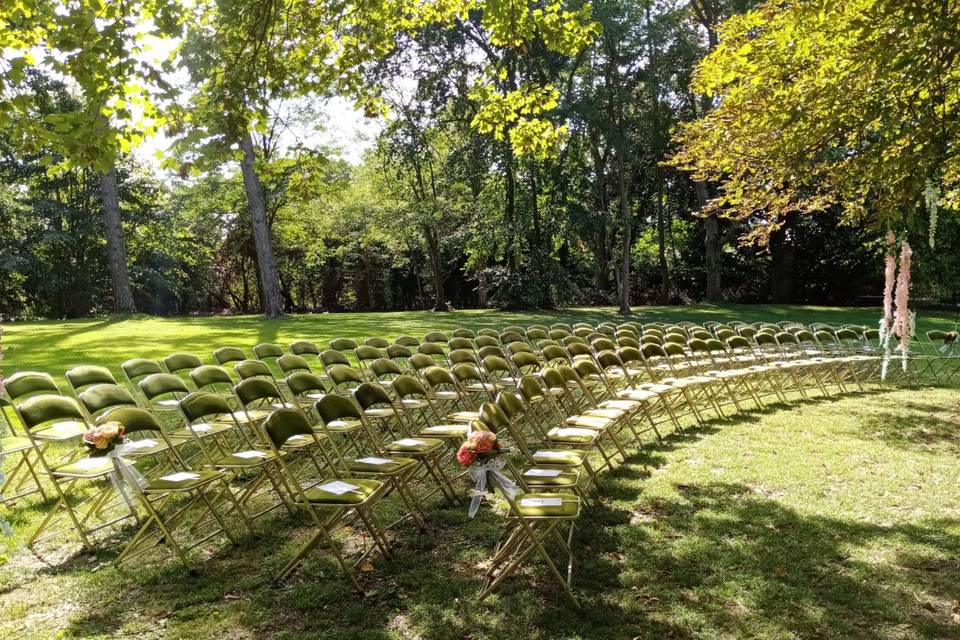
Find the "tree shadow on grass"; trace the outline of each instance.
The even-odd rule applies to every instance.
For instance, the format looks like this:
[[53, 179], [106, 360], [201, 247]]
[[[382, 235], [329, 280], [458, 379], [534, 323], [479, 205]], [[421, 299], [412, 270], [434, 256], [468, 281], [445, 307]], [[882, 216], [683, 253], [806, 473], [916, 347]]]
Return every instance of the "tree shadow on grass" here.
[[636, 605], [654, 619], [669, 619], [680, 627], [697, 628], [697, 633], [680, 632], [677, 637], [704, 635], [751, 637], [955, 637], [960, 629], [952, 622], [951, 609], [960, 596], [960, 564], [955, 560], [960, 549], [959, 520], [949, 519], [885, 527], [860, 521], [802, 515], [739, 484], [710, 483], [677, 486], [677, 499], [650, 499], [640, 506], [644, 519], [639, 526], [622, 528], [618, 546], [625, 555], [622, 577], [624, 590], [637, 594]]

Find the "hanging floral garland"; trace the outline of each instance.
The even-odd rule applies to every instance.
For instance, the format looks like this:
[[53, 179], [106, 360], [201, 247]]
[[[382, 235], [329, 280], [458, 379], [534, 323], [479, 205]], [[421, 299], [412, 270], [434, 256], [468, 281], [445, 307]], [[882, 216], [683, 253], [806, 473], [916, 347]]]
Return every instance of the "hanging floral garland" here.
[[879, 343], [882, 350], [881, 359], [881, 380], [885, 380], [891, 356], [890, 335], [893, 322], [893, 297], [896, 275], [896, 239], [892, 231], [888, 231], [886, 237], [885, 277], [883, 303], [883, 314], [880, 320], [879, 331]]
[[926, 182], [923, 194], [924, 195], [925, 205], [929, 215], [929, 233], [928, 242], [931, 249], [935, 248], [935, 236], [937, 228], [938, 218], [938, 209], [940, 194], [939, 186], [929, 178]]

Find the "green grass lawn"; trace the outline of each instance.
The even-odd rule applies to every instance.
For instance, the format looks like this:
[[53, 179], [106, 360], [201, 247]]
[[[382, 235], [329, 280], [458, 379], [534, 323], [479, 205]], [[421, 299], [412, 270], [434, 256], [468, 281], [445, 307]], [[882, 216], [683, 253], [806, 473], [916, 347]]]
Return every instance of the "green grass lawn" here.
[[[669, 436], [603, 477], [600, 503], [585, 509], [574, 542], [579, 558], [574, 585], [585, 606], [573, 611], [537, 563], [484, 603], [475, 602], [481, 568], [499, 533], [503, 521], [488, 507], [472, 522], [466, 515], [468, 488], [461, 484], [462, 505], [431, 504], [429, 531], [402, 528], [393, 535], [395, 560], [374, 560], [373, 570], [361, 575], [367, 597], [354, 595], [326, 555], [319, 551], [282, 586], [272, 586], [269, 579], [311, 529], [284, 513], [258, 522], [257, 534], [236, 547], [223, 544], [208, 547], [199, 569], [191, 573], [172, 561], [123, 570], [110, 565], [124, 539], [122, 535], [90, 555], [71, 545], [30, 555], [21, 544], [47, 506], [29, 499], [4, 512], [18, 530], [0, 567], [0, 638], [452, 638], [526, 639], [531, 638], [959, 638], [960, 626], [960, 399], [955, 388], [888, 388], [844, 397], [792, 402]], [[308, 338], [322, 342], [334, 336], [418, 334], [433, 328], [496, 326], [514, 322], [613, 318], [615, 313], [601, 310], [543, 314], [404, 314], [297, 316], [272, 323], [255, 318], [137, 319], [7, 325], [5, 369], [41, 369], [59, 374], [72, 363], [95, 362], [112, 366], [132, 355], [157, 357], [178, 349], [208, 355], [215, 346]], [[873, 323], [875, 310], [767, 307], [643, 309], [640, 319], [795, 319]], [[920, 330], [952, 327], [953, 317], [921, 318]]]
[[[175, 351], [193, 352], [208, 360], [214, 348], [228, 344], [248, 350], [260, 342], [277, 342], [285, 345], [295, 340], [307, 339], [325, 346], [330, 339], [342, 336], [356, 338], [375, 336], [394, 337], [401, 334], [423, 335], [430, 330], [448, 330], [458, 327], [499, 329], [509, 324], [527, 325], [535, 323], [625, 321], [613, 308], [540, 312], [508, 313], [475, 310], [446, 313], [410, 312], [293, 315], [280, 320], [266, 320], [258, 316], [182, 317], [161, 318], [144, 316], [95, 318], [84, 320], [11, 323], [4, 325], [3, 343], [7, 357], [0, 365], [7, 375], [18, 370], [41, 370], [60, 377], [68, 367], [78, 364], [97, 364], [109, 367], [119, 374], [119, 363], [131, 357], [161, 358]], [[724, 305], [680, 307], [642, 307], [629, 319], [637, 321], [759, 321], [802, 320], [806, 322], [853, 323], [874, 326], [879, 322], [879, 309], [764, 305]], [[955, 316], [951, 313], [929, 312], [918, 316], [918, 332], [922, 333], [934, 328], [948, 330], [954, 327]]]

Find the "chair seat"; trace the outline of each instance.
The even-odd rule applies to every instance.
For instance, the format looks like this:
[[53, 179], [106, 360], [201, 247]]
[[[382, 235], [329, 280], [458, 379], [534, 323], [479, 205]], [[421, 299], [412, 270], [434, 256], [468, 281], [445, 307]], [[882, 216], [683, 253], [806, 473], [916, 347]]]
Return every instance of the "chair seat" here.
[[405, 438], [390, 443], [385, 447], [387, 451], [393, 451], [409, 453], [428, 453], [433, 451], [440, 447], [444, 444], [442, 440], [431, 438]]
[[444, 437], [459, 437], [466, 438], [471, 428], [468, 424], [444, 424], [440, 425], [433, 425], [423, 428], [419, 433], [425, 436]]
[[180, 472], [171, 474], [155, 479], [149, 480], [147, 485], [143, 490], [148, 493], [164, 493], [174, 491], [188, 491], [209, 483], [221, 477], [223, 472], [212, 470], [200, 470], [202, 471]]
[[373, 408], [369, 408], [364, 410], [364, 415], [370, 418], [384, 418], [393, 417], [394, 415], [393, 409], [380, 407]]
[[15, 436], [8, 436], [6, 437], [0, 438], [0, 451], [7, 453], [14, 453], [19, 451], [28, 450], [31, 448], [30, 440], [26, 438]]
[[401, 406], [405, 409], [421, 409], [426, 408], [430, 406], [428, 402], [422, 400], [411, 398], [401, 399]]
[[162, 452], [168, 449], [167, 444], [161, 440], [150, 438], [143, 438], [135, 441], [127, 440], [126, 445], [129, 451], [123, 455], [126, 458], [134, 458], [152, 455]]
[[494, 392], [499, 391], [503, 386], [495, 383], [476, 382], [465, 385], [465, 389], [472, 392]]
[[566, 418], [565, 423], [568, 427], [577, 427], [595, 430], [602, 430], [607, 428], [615, 422], [616, 419], [601, 415], [580, 414]]
[[[243, 424], [254, 422], [259, 422], [267, 418], [272, 412], [271, 410], [261, 409], [248, 409], [246, 410], [233, 413], [234, 417], [238, 423]], [[225, 418], [229, 420], [229, 417]]]
[[[312, 504], [347, 505], [363, 503], [382, 487], [381, 481], [367, 479], [347, 478], [345, 479], [331, 479], [322, 481], [304, 491], [305, 498]], [[322, 488], [335, 482], [351, 485], [357, 488], [340, 494], [333, 491]]]
[[150, 401], [150, 407], [155, 410], [164, 411], [176, 411], [179, 407], [179, 400], [174, 398], [167, 398], [155, 401]]
[[546, 437], [552, 442], [579, 444], [589, 444], [595, 441], [599, 433], [592, 428], [566, 427], [557, 427], [549, 430]]
[[282, 449], [293, 450], [302, 449], [310, 446], [314, 444], [316, 440], [322, 440], [327, 437], [325, 433], [314, 431], [312, 439], [309, 435], [301, 434], [294, 435], [287, 439], [285, 443], [283, 444]]
[[52, 470], [53, 476], [58, 477], [88, 479], [96, 478], [105, 476], [114, 471], [115, 468], [111, 459], [104, 456], [102, 457], [87, 457], [81, 458], [75, 461], [56, 466]]
[[252, 449], [246, 451], [238, 452], [216, 459], [213, 464], [218, 468], [240, 468], [260, 466], [268, 462], [274, 461], [277, 457], [275, 453], [271, 451], [256, 449]]
[[[348, 433], [362, 428], [362, 424], [359, 420], [350, 418], [344, 419], [332, 420], [326, 424], [326, 430], [336, 433]], [[317, 430], [322, 432], [323, 428], [322, 426]]]
[[446, 419], [455, 422], [472, 422], [480, 419], [480, 415], [479, 411], [461, 411], [453, 413], [447, 415]]
[[542, 467], [534, 467], [524, 471], [522, 475], [524, 483], [528, 486], [535, 487], [563, 487], [574, 486], [578, 483], [579, 477], [579, 472], [575, 470], [565, 470]]
[[453, 391], [446, 391], [442, 390], [432, 392], [430, 396], [432, 399], [439, 400], [447, 401], [452, 400], [458, 400], [460, 396], [457, 392]]
[[[641, 402], [634, 398], [628, 399], [621, 399], [605, 400], [599, 403], [599, 408], [604, 409], [615, 409], [625, 413], [629, 413], [636, 410], [641, 407]], [[656, 398], [657, 394], [651, 394], [649, 398]]]
[[209, 437], [229, 430], [233, 427], [231, 423], [205, 422], [190, 425], [175, 431], [169, 436], [173, 439], [191, 439], [195, 436], [201, 438]]
[[32, 432], [34, 438], [42, 440], [61, 441], [76, 438], [83, 435], [86, 430], [86, 426], [82, 422], [70, 420], [53, 423], [35, 430]]
[[532, 455], [533, 460], [536, 465], [557, 466], [580, 466], [583, 462], [586, 454], [582, 451], [555, 449], [536, 450]]
[[[380, 458], [376, 456], [369, 456], [371, 457], [352, 460], [346, 462], [346, 467], [350, 472], [365, 473], [377, 473], [392, 474], [407, 468], [417, 463], [415, 459], [398, 457], [384, 458]], [[389, 462], [379, 462], [385, 460]]]
[[[569, 518], [578, 517], [580, 510], [580, 500], [576, 495], [565, 493], [526, 493], [520, 495], [515, 499], [516, 509], [520, 516], [537, 518], [544, 517], [554, 517]], [[558, 499], [562, 501], [560, 505], [554, 506], [545, 506], [525, 504], [534, 501], [549, 500]]]

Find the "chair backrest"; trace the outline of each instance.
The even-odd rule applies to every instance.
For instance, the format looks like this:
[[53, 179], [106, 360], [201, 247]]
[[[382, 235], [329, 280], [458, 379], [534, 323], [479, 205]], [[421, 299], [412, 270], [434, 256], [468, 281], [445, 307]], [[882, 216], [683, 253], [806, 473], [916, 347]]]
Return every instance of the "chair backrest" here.
[[240, 380], [260, 377], [273, 379], [273, 374], [269, 367], [263, 362], [259, 360], [244, 360], [234, 365], [234, 368]]
[[396, 344], [392, 344], [387, 346], [385, 350], [388, 358], [395, 359], [409, 359], [413, 354], [409, 348], [405, 346]]
[[181, 371], [185, 371], [192, 370], [198, 367], [202, 366], [202, 361], [198, 356], [188, 353], [179, 352], [167, 356], [162, 361], [163, 365], [167, 372], [172, 373], [177, 373]]
[[311, 372], [311, 368], [307, 360], [303, 356], [292, 354], [285, 354], [277, 359], [277, 365], [284, 374], [289, 374], [293, 372], [300, 371]]
[[328, 369], [334, 366], [350, 366], [350, 363], [347, 357], [342, 352], [331, 349], [323, 351], [320, 355], [320, 359], [323, 366]]
[[537, 327], [531, 327], [526, 330], [526, 335], [527, 339], [533, 341], [538, 340], [545, 339], [549, 338], [548, 330]]
[[522, 328], [520, 331], [506, 331], [501, 333], [499, 337], [502, 344], [507, 345], [512, 343], [523, 342], [525, 341]]
[[48, 394], [61, 395], [61, 391], [51, 376], [45, 372], [16, 372], [4, 381], [5, 392], [11, 400], [15, 402], [39, 394]]
[[484, 335], [479, 335], [475, 338], [474, 343], [477, 349], [482, 349], [488, 347], [500, 347], [500, 341], [495, 337]]
[[287, 387], [293, 396], [298, 397], [310, 393], [326, 393], [327, 390], [320, 377], [307, 371], [295, 371], [287, 376], [284, 380]]
[[460, 382], [482, 381], [483, 379], [477, 367], [471, 364], [465, 363], [461, 363], [453, 366], [451, 371], [455, 378]]
[[306, 436], [314, 438], [313, 429], [306, 415], [295, 409], [277, 409], [266, 418], [262, 425], [262, 429], [275, 448], [279, 449], [295, 436]]
[[494, 432], [509, 428], [510, 422], [508, 417], [499, 405], [493, 402], [484, 402], [481, 406], [479, 411], [480, 415], [480, 421], [486, 425], [490, 430]]
[[449, 341], [449, 337], [444, 333], [439, 331], [435, 331], [429, 333], [425, 335], [423, 340], [428, 343], [445, 344]]
[[363, 382], [363, 377], [358, 371], [348, 366], [342, 365], [334, 365], [328, 369], [327, 374], [334, 386], [338, 388], [342, 386], [359, 385]]
[[78, 395], [80, 400], [90, 415], [95, 416], [111, 408], [121, 406], [137, 406], [137, 401], [126, 388], [115, 384], [96, 384], [87, 388]]
[[569, 347], [572, 344], [578, 344], [582, 345], [587, 346], [585, 339], [579, 336], [568, 336], [562, 339], [562, 343], [565, 347]]
[[163, 434], [162, 426], [153, 414], [141, 407], [118, 406], [107, 411], [97, 418], [96, 423], [101, 424], [108, 422], [118, 422], [123, 425], [124, 431], [127, 435], [141, 431], [151, 431]]
[[400, 335], [395, 338], [394, 342], [395, 344], [409, 348], [415, 348], [420, 345], [420, 340], [414, 336], [404, 335]]
[[242, 361], [248, 359], [245, 353], [242, 349], [235, 347], [226, 346], [216, 349], [213, 353], [214, 360], [218, 365], [223, 366], [230, 363]]
[[117, 381], [111, 372], [104, 367], [93, 365], [81, 365], [65, 371], [65, 376], [74, 392], [79, 392], [88, 387], [101, 384], [109, 384], [116, 385]]
[[137, 382], [138, 380], [154, 374], [164, 373], [163, 369], [159, 363], [153, 360], [142, 358], [133, 358], [125, 361], [121, 364], [121, 368], [128, 381], [132, 384]]
[[355, 350], [358, 345], [354, 340], [347, 338], [335, 338], [329, 342], [329, 348], [336, 351], [347, 352]]
[[354, 393], [354, 398], [362, 409], [366, 410], [374, 406], [383, 404], [392, 405], [392, 400], [383, 387], [377, 384], [366, 382], [357, 387]]
[[382, 350], [386, 349], [390, 344], [390, 342], [384, 338], [380, 337], [369, 337], [364, 340], [364, 345], [367, 346]]
[[616, 350], [616, 346], [613, 341], [605, 338], [597, 338], [592, 341], [591, 345], [595, 351], [599, 353], [608, 351], [612, 352]]
[[81, 423], [86, 424], [83, 414], [74, 399], [60, 395], [39, 395], [28, 398], [16, 408], [25, 429], [29, 431], [55, 421], [73, 420]]
[[284, 350], [280, 345], [272, 343], [262, 343], [254, 346], [253, 351], [255, 356], [258, 360], [275, 359], [279, 358], [284, 355]]
[[464, 362], [468, 363], [479, 364], [479, 360], [477, 355], [473, 350], [459, 349], [451, 351], [448, 357], [451, 364], [456, 364]]
[[456, 380], [449, 370], [438, 366], [431, 366], [424, 371], [423, 376], [428, 386], [432, 388], [436, 387], [451, 386], [456, 386]]
[[464, 338], [452, 337], [448, 342], [448, 347], [451, 351], [456, 350], [473, 350], [473, 343], [470, 339]]
[[189, 423], [200, 421], [210, 417], [231, 414], [232, 412], [226, 400], [220, 395], [204, 391], [196, 391], [182, 398], [179, 403], [179, 407]]
[[264, 403], [270, 401], [284, 402], [283, 396], [275, 382], [273, 380], [259, 377], [242, 380], [233, 388], [238, 400], [243, 407], [247, 407], [256, 402]]
[[510, 357], [514, 366], [520, 371], [526, 372], [536, 370], [540, 368], [540, 362], [534, 354], [525, 352], [519, 352]]
[[366, 345], [358, 345], [354, 352], [359, 364], [364, 365], [364, 363], [382, 358], [385, 356], [385, 352], [378, 348]]
[[534, 353], [533, 349], [528, 343], [524, 342], [512, 342], [507, 344], [507, 349], [511, 355], [522, 352]]
[[510, 375], [512, 374], [512, 370], [505, 359], [494, 356], [489, 356], [482, 360], [483, 369], [489, 374], [503, 374]]
[[502, 347], [498, 345], [488, 345], [480, 348], [477, 353], [481, 359], [490, 356], [507, 357]]
[[379, 358], [371, 363], [371, 369], [376, 377], [379, 379], [383, 379], [392, 376], [397, 376], [402, 375], [403, 372], [400, 367], [395, 361], [384, 358]]
[[418, 353], [425, 355], [437, 357], [445, 357], [445, 352], [439, 343], [429, 342], [424, 342], [417, 347]]
[[317, 401], [314, 405], [315, 410], [323, 422], [327, 424], [335, 420], [341, 420], [345, 418], [352, 419], [360, 419], [360, 413], [357, 405], [348, 398], [340, 395], [331, 394], [325, 396]]
[[500, 333], [494, 329], [488, 328], [484, 328], [477, 331], [477, 336], [480, 337], [482, 336], [491, 338], [498, 339]]
[[421, 382], [412, 376], [406, 375], [401, 375], [393, 380], [392, 388], [397, 397], [401, 399], [411, 397], [415, 397], [426, 398], [428, 394], [427, 390]]
[[222, 367], [215, 365], [201, 365], [190, 372], [189, 377], [197, 388], [201, 390], [220, 385], [232, 386], [233, 380], [227, 371]]
[[408, 360], [410, 367], [416, 371], [418, 371], [432, 367], [437, 365], [437, 361], [428, 355], [417, 353], [411, 356]]
[[319, 356], [321, 351], [318, 345], [312, 342], [306, 341], [297, 341], [289, 345], [290, 352], [294, 355], [302, 356], [309, 355]]
[[149, 401], [159, 397], [171, 394], [177, 395], [190, 393], [190, 390], [182, 378], [173, 374], [165, 373], [158, 373], [150, 375], [139, 381], [138, 385], [144, 395]]
[[470, 329], [460, 328], [455, 330], [450, 334], [455, 338], [465, 338], [471, 340], [475, 339], [478, 335]]
[[571, 358], [575, 358], [581, 356], [585, 356], [592, 357], [593, 353], [589, 346], [577, 343], [572, 343], [567, 346], [567, 351]]
[[549, 363], [560, 362], [565, 363], [569, 361], [569, 358], [566, 350], [558, 346], [548, 346], [541, 349], [541, 354], [548, 365]]
[[511, 419], [526, 412], [526, 407], [523, 400], [516, 393], [510, 392], [501, 392], [496, 399], [496, 403], [507, 416]]

